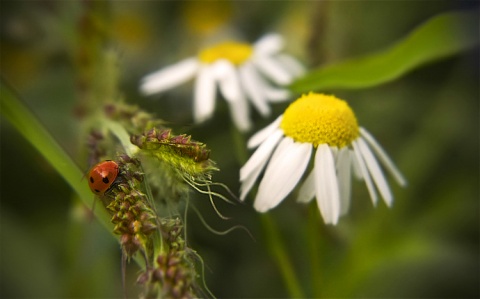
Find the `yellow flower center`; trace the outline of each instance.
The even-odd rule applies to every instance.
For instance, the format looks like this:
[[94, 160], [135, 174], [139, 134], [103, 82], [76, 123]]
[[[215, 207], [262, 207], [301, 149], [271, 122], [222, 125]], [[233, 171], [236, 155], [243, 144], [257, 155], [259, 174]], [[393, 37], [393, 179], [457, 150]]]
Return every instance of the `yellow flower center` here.
[[312, 144], [316, 147], [321, 144], [326, 144], [340, 148], [350, 145], [359, 135], [359, 129], [356, 118], [353, 112], [346, 102], [330, 95], [310, 93], [301, 97], [294, 102], [286, 109], [280, 126], [286, 135], [298, 142], [307, 142]]
[[200, 61], [207, 63], [212, 63], [220, 59], [225, 59], [229, 61], [235, 65], [239, 65], [246, 61], [251, 55], [253, 51], [253, 48], [249, 44], [236, 42], [226, 42], [207, 48], [200, 52], [199, 57]]

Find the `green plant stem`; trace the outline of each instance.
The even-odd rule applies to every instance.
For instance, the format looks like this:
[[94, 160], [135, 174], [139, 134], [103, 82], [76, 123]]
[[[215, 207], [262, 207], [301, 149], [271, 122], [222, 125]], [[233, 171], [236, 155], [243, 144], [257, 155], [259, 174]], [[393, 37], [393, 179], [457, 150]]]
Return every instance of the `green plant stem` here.
[[[280, 271], [291, 298], [300, 298], [304, 297], [303, 292], [296, 275], [292, 264], [283, 241], [276, 225], [274, 218], [268, 214], [261, 214], [260, 216], [261, 224], [264, 230], [268, 247], [272, 256]], [[233, 125], [230, 129], [236, 152], [236, 157], [241, 166], [246, 162], [248, 155], [246, 148], [245, 136], [238, 131]]]
[[278, 228], [272, 216], [268, 214], [262, 214], [260, 217], [263, 226], [268, 247], [271, 253], [281, 272], [284, 281], [291, 298], [303, 298], [304, 296], [299, 282], [297, 278], [291, 261], [285, 249], [285, 245], [281, 238]]
[[[94, 196], [88, 188], [86, 180], [82, 179], [85, 175], [64, 150], [54, 139], [28, 108], [23, 104], [16, 93], [2, 79], [0, 87], [1, 109], [1, 113], [44, 157], [58, 172], [73, 189], [81, 200], [89, 207], [93, 207]], [[94, 212], [101, 223], [112, 232], [112, 225], [110, 222], [110, 217], [104, 209], [95, 209]]]
[[320, 237], [321, 232], [319, 230], [320, 225], [319, 212], [317, 205], [313, 203], [310, 203], [308, 209], [307, 238], [309, 239], [306, 241], [308, 244], [310, 257], [311, 275], [311, 282], [312, 286], [313, 294], [315, 298], [320, 298], [322, 293], [322, 282], [321, 271], [322, 267], [320, 258], [321, 246], [321, 242]]

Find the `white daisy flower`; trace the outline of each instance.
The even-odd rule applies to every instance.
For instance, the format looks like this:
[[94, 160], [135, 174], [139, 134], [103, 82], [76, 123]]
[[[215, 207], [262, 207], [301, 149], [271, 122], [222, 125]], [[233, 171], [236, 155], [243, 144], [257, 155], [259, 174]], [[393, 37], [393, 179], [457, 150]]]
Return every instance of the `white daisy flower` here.
[[262, 116], [268, 116], [271, 112], [269, 102], [275, 102], [287, 100], [289, 96], [288, 90], [275, 87], [269, 82], [279, 85], [286, 85], [292, 82], [293, 78], [300, 75], [304, 72], [303, 66], [291, 56], [280, 53], [284, 43], [280, 35], [276, 34], [268, 34], [252, 45], [246, 43], [232, 42], [225, 42], [203, 50], [195, 57], [188, 58], [170, 66], [145, 76], [141, 81], [140, 90], [143, 94], [148, 95], [165, 91], [196, 77], [194, 89], [194, 103], [193, 110], [195, 123], [209, 119], [213, 114], [215, 106], [216, 85], [229, 105], [233, 121], [240, 130], [246, 131], [251, 128], [248, 99]]
[[298, 192], [297, 201], [304, 203], [310, 202], [315, 196], [321, 214], [326, 224], [337, 224], [339, 217], [347, 212], [350, 203], [351, 181], [352, 172], [359, 178], [364, 180], [374, 206], [378, 201], [377, 190], [387, 205], [392, 206], [393, 196], [377, 159], [402, 187], [406, 185], [405, 179], [382, 148], [368, 131], [358, 125], [355, 115], [346, 102], [330, 95], [311, 93], [301, 97], [290, 105], [283, 114], [271, 124], [251, 137], [248, 143], [249, 148], [259, 147], [240, 170], [241, 192], [241, 199], [244, 200], [263, 170], [265, 171], [260, 183], [253, 207], [260, 212], [265, 212], [277, 206], [296, 186], [306, 171], [313, 153], [314, 157], [313, 168], [303, 182]]

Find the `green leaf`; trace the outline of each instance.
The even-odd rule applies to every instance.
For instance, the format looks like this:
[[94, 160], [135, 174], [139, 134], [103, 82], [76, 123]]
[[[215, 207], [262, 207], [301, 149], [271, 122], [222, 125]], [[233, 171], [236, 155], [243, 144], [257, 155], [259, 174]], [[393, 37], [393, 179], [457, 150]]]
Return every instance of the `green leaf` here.
[[397, 79], [408, 72], [423, 65], [469, 50], [479, 44], [478, 25], [477, 15], [470, 12], [449, 12], [432, 18], [416, 29], [405, 38], [391, 47], [375, 54], [349, 60], [340, 63], [325, 66], [311, 72], [293, 82], [290, 87], [294, 91], [299, 93], [317, 90], [334, 89], [351, 89], [371, 87]]
[[[45, 158], [49, 162], [74, 190], [82, 201], [89, 207], [93, 206], [94, 196], [87, 186], [86, 180], [82, 180], [85, 174], [79, 168], [59, 144], [55, 140], [45, 128], [20, 100], [11, 87], [2, 80], [0, 86], [1, 114], [30, 142]], [[104, 209], [95, 209], [95, 213], [99, 219], [101, 223], [111, 231], [110, 217]]]

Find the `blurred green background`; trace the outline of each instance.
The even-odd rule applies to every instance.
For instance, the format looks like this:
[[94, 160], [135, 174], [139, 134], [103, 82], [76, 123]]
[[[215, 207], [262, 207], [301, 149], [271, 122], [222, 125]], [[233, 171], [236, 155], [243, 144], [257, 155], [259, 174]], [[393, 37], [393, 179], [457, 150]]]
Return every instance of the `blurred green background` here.
[[[228, 107], [218, 100], [214, 119], [200, 126], [192, 126], [191, 99], [192, 85], [188, 84], [149, 99], [138, 94], [138, 83], [143, 75], [195, 54], [204, 44], [233, 35], [252, 42], [266, 32], [280, 32], [286, 40], [286, 52], [298, 57], [309, 68], [371, 53], [388, 47], [435, 14], [458, 9], [479, 11], [476, 1], [197, 1], [1, 1], [0, 13], [1, 34], [0, 57], [2, 77], [16, 89], [24, 101], [81, 168], [87, 172], [88, 164], [82, 156], [87, 142], [80, 134], [83, 109], [80, 104], [85, 82], [104, 82], [109, 74], [96, 71], [95, 62], [88, 59], [90, 51], [113, 51], [118, 54], [119, 90], [127, 103], [135, 104], [169, 122], [177, 133], [187, 133], [208, 145], [220, 170], [213, 178], [235, 191], [239, 189], [238, 171], [246, 157], [237, 153], [238, 139], [233, 138]], [[390, 210], [382, 203], [376, 208], [372, 207], [364, 183], [354, 182], [351, 212], [336, 227], [326, 226], [313, 216], [317, 207], [299, 205], [290, 197], [270, 213], [275, 218], [306, 296], [383, 298], [430, 297], [478, 298], [479, 291], [479, 57], [477, 49], [420, 68], [395, 81], [373, 88], [354, 90], [324, 90], [347, 100], [354, 110], [361, 125], [372, 132], [397, 163], [410, 184], [404, 190], [393, 184], [395, 206]], [[116, 239], [93, 219], [62, 178], [30, 144], [6, 121], [1, 118], [0, 297], [71, 298], [105, 298], [122, 297], [119, 244]], [[189, 214], [187, 230], [189, 245], [205, 259], [207, 285], [218, 298], [287, 297], [288, 293], [277, 267], [266, 248], [264, 232], [258, 215], [251, 206], [252, 201], [234, 206], [218, 202], [219, 209], [233, 220], [220, 220], [205, 197], [192, 193], [192, 201], [213, 228], [224, 229], [239, 224], [249, 229], [255, 240], [239, 229], [221, 237], [206, 229], [193, 212]], [[127, 268], [127, 291], [129, 297], [136, 297], [139, 291], [135, 283], [139, 268], [133, 261]], [[275, 105], [271, 120], [255, 114], [256, 130], [271, 122], [289, 103]], [[312, 285], [320, 285], [321, 294], [315, 292]]]

